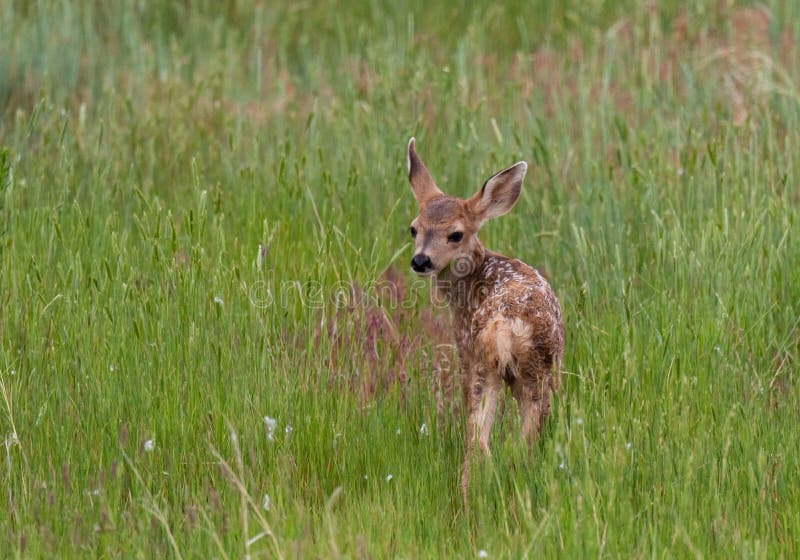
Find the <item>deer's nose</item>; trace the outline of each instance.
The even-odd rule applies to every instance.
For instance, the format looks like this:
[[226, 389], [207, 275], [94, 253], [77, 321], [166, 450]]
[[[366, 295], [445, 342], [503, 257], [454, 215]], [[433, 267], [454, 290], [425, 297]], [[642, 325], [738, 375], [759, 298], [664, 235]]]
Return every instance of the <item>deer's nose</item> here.
[[423, 254], [418, 254], [413, 257], [411, 261], [411, 266], [413, 270], [420, 273], [425, 272], [433, 268], [432, 262], [428, 256]]

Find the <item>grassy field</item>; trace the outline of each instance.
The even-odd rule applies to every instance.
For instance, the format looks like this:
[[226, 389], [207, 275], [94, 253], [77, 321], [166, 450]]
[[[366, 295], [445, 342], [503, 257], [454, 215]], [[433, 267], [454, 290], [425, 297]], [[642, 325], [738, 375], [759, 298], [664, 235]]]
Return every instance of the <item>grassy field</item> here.
[[[0, 7], [0, 448], [0, 553], [3, 557], [224, 558], [593, 558], [792, 558], [800, 555], [800, 76], [800, 4], [791, 1], [741, 2], [508, 2], [352, 2], [86, 2], [10, 0]], [[565, 381], [540, 444], [530, 451], [517, 439], [513, 401], [508, 400], [493, 435], [494, 457], [477, 468], [468, 512], [460, 505], [459, 480], [465, 418], [446, 310], [430, 307], [427, 284], [410, 274], [408, 225], [417, 211], [405, 178], [405, 144], [411, 134], [443, 190], [466, 197], [491, 173], [523, 158], [531, 165], [521, 199], [510, 214], [484, 227], [484, 244], [537, 266], [561, 297], [566, 323]]]

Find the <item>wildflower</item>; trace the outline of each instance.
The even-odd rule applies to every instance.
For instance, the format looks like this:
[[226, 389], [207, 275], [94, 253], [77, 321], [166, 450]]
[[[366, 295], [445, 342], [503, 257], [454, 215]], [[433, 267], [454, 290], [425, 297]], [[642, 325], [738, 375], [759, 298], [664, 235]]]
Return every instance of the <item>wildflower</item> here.
[[392, 474], [388, 474], [386, 477], [386, 481], [389, 482], [393, 479], [393, 475]]
[[632, 442], [628, 441], [625, 445], [626, 449], [629, 450], [632, 448]]
[[287, 424], [285, 427], [284, 431], [287, 438], [292, 433], [293, 429], [292, 425]]
[[425, 435], [425, 436], [429, 435], [429, 431], [428, 427], [426, 423], [422, 423], [422, 424], [419, 431], [421, 435]]
[[488, 558], [488, 553], [486, 550], [482, 549], [477, 552], [478, 559], [479, 558]]
[[145, 452], [150, 452], [154, 451], [155, 443], [154, 439], [149, 439], [144, 442], [144, 443], [143, 447]]
[[267, 438], [270, 442], [274, 440], [274, 433], [277, 426], [277, 419], [268, 416], [264, 416], [263, 420], [264, 420], [266, 432], [267, 432]]
[[221, 297], [217, 296], [216, 295], [213, 299], [214, 303], [222, 307], [224, 306], [224, 301]]
[[396, 430], [396, 435], [401, 435], [401, 430], [402, 429], [398, 428]]
[[565, 462], [561, 462], [559, 465], [559, 469], [564, 470], [567, 468]]
[[576, 424], [579, 425], [583, 425], [583, 421], [582, 417], [578, 417], [576, 420]]
[[262, 506], [264, 510], [268, 511], [270, 510], [271, 500], [269, 495], [265, 493], [263, 497]]

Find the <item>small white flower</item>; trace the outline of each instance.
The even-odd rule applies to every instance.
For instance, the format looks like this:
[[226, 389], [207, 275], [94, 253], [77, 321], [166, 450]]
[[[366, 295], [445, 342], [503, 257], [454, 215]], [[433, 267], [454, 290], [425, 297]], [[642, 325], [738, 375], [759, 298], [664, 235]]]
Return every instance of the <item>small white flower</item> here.
[[155, 447], [155, 443], [154, 439], [149, 439], [144, 442], [144, 446], [143, 447], [146, 452], [151, 452], [153, 451]]
[[393, 475], [392, 474], [388, 474], [386, 477], [386, 481], [389, 482], [393, 479]]
[[224, 306], [224, 301], [221, 297], [217, 296], [216, 295], [213, 299], [214, 303], [222, 307]]
[[264, 420], [266, 432], [267, 432], [267, 438], [270, 442], [274, 440], [274, 433], [277, 426], [277, 419], [268, 416], [264, 416], [263, 420]]
[[108, 369], [109, 372], [114, 372], [115, 370], [115, 368], [113, 364], [109, 364]]
[[16, 375], [16, 371], [15, 369], [11, 369], [10, 372], [11, 376]]
[[268, 494], [265, 493], [263, 497], [262, 506], [264, 510], [268, 511], [270, 510], [271, 500]]
[[488, 558], [488, 553], [486, 550], [482, 549], [477, 552], [478, 559], [479, 558]]
[[565, 462], [561, 462], [559, 465], [559, 469], [564, 470], [567, 468]]
[[401, 430], [402, 429], [398, 428], [396, 430], [396, 435], [401, 435]]
[[630, 450], [632, 447], [632, 442], [628, 441], [625, 445], [627, 450]]
[[363, 477], [364, 480], [368, 480], [368, 475], [366, 474], [364, 474]]
[[425, 435], [425, 436], [429, 435], [429, 431], [428, 427], [426, 423], [422, 423], [422, 424], [419, 431], [421, 435]]
[[577, 425], [583, 425], [583, 421], [582, 417], [577, 417], [576, 422]]
[[287, 424], [285, 427], [284, 431], [287, 438], [293, 432], [293, 428], [292, 425]]

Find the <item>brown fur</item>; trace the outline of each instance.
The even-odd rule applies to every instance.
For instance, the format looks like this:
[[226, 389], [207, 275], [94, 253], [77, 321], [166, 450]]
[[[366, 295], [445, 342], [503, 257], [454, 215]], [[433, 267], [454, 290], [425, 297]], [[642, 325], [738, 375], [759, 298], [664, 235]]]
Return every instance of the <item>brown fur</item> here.
[[[549, 284], [536, 270], [522, 262], [485, 249], [475, 233], [486, 219], [501, 215], [510, 210], [519, 195], [526, 166], [521, 162], [495, 175], [470, 199], [464, 200], [448, 197], [439, 190], [415, 150], [414, 139], [409, 142], [409, 178], [421, 212], [411, 225], [416, 229], [415, 254], [430, 257], [437, 294], [449, 304], [456, 344], [463, 369], [468, 411], [467, 452], [462, 471], [462, 490], [465, 502], [469, 481], [470, 451], [477, 444], [488, 456], [490, 432], [502, 383], [508, 384], [520, 408], [522, 435], [529, 443], [538, 435], [550, 410], [550, 394], [561, 386], [561, 366], [564, 344], [564, 330], [559, 302]], [[449, 241], [447, 237], [456, 231], [464, 234], [460, 242]]]

